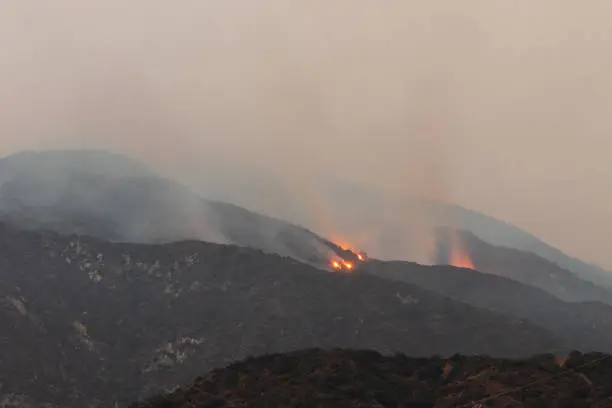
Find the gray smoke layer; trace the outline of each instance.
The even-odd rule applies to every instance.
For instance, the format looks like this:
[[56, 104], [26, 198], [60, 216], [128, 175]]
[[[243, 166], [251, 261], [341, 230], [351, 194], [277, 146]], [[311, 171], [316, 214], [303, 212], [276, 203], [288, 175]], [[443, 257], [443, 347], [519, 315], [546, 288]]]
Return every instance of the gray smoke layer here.
[[[176, 178], [206, 197], [225, 200], [309, 227], [315, 231], [381, 256], [429, 260], [434, 245], [432, 225], [453, 222], [423, 209], [423, 200], [463, 204], [517, 223], [572, 252], [612, 265], [599, 243], [612, 233], [602, 221], [612, 208], [611, 169], [606, 165], [611, 123], [604, 107], [610, 105], [609, 44], [611, 30], [605, 19], [612, 6], [607, 2], [538, 1], [534, 2], [473, 1], [461, 2], [394, 0], [378, 3], [364, 0], [312, 1], [185, 0], [175, 4], [161, 0], [105, 1], [56, 0], [42, 4], [8, 0], [0, 4], [0, 37], [6, 40], [0, 50], [0, 103], [0, 152], [7, 153], [29, 148], [103, 148], [130, 154], [165, 176]], [[568, 202], [566, 193], [574, 188], [585, 200]], [[588, 232], [593, 240], [575, 239], [576, 231]], [[575, 171], [560, 163], [570, 161]]]

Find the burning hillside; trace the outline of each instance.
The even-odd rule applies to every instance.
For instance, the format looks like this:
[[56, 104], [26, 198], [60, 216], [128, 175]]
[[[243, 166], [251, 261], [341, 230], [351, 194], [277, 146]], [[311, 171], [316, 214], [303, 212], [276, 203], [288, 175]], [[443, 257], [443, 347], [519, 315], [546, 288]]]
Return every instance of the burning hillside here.
[[340, 250], [340, 254], [336, 254], [336, 256], [330, 260], [330, 265], [333, 271], [339, 271], [350, 272], [355, 269], [356, 265], [366, 261], [367, 257], [365, 253], [361, 251], [355, 250], [350, 247], [346, 245], [335, 244]]
[[[455, 231], [445, 231], [438, 243], [436, 264], [445, 264], [460, 268], [475, 269], [471, 255]], [[367, 256], [365, 252], [355, 249], [351, 246], [344, 243], [330, 243], [335, 252], [328, 262], [333, 272], [334, 271], [352, 272], [359, 264], [367, 261]]]
[[331, 264], [332, 269], [336, 271], [344, 271], [349, 272], [353, 270], [355, 266], [352, 262], [350, 262], [343, 260], [332, 260], [330, 264]]
[[446, 229], [439, 231], [438, 236], [437, 251], [435, 263], [438, 264], [445, 264], [460, 268], [475, 269], [475, 267], [470, 252], [466, 246], [462, 241], [458, 232], [454, 230]]
[[460, 268], [475, 269], [471, 258], [467, 251], [460, 245], [452, 245], [451, 252], [449, 262], [450, 265]]
[[[475, 269], [471, 254], [461, 240], [459, 235], [456, 231], [446, 230], [439, 236], [436, 261], [437, 264], [445, 264], [460, 268]], [[365, 252], [354, 248], [353, 246], [347, 244], [345, 240], [327, 243], [332, 248], [333, 253], [329, 260], [329, 265], [332, 271], [347, 272], [351, 272], [361, 263], [366, 262], [368, 258]]]

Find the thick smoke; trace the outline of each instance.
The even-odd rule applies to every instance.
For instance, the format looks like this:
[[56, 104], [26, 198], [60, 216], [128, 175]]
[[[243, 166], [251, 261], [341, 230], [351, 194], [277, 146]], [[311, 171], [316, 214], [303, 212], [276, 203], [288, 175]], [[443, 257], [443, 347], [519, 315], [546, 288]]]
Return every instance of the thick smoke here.
[[[160, 0], [108, 1], [55, 0], [44, 5], [10, 0], [0, 5], [0, 37], [8, 40], [0, 51], [2, 96], [0, 153], [29, 148], [83, 147], [112, 149], [133, 155], [164, 175], [175, 177], [209, 198], [224, 200], [305, 225], [315, 231], [385, 257], [407, 257], [423, 261], [430, 259], [434, 239], [431, 226], [444, 222], [424, 209], [424, 201], [459, 202], [519, 223], [547, 238], [559, 239], [560, 218], [544, 218], [540, 209], [558, 201], [563, 189], [542, 175], [561, 180], [564, 170], [553, 164], [551, 142], [603, 135], [610, 124], [601, 108], [607, 105], [605, 58], [584, 45], [602, 46], [611, 30], [595, 28], [607, 12], [563, 1], [519, 2], [441, 2], [341, 0], [332, 2], [306, 1], [185, 0], [175, 4]], [[533, 193], [536, 203], [517, 207], [515, 194]], [[606, 235], [599, 223], [574, 216], [590, 226], [589, 234]], [[560, 156], [568, 159], [579, 150], [568, 141]], [[566, 247], [587, 251], [567, 235]], [[597, 191], [602, 206], [611, 196]], [[605, 149], [594, 149], [602, 161]], [[563, 40], [563, 33], [581, 34]], [[592, 96], [580, 99], [587, 89]]]

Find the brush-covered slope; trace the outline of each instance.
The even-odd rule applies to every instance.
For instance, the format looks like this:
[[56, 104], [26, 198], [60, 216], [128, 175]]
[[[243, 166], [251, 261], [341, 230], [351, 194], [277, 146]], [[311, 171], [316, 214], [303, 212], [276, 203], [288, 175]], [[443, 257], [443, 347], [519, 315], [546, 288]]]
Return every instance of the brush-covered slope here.
[[65, 237], [52, 233], [27, 232], [0, 225], [0, 379], [3, 395], [25, 395], [40, 404], [45, 401], [62, 407], [111, 406], [115, 402], [121, 404], [188, 381], [202, 372], [248, 356], [313, 347], [331, 348], [338, 347], [375, 349], [385, 353], [402, 352], [415, 356], [450, 355], [457, 352], [510, 356], [521, 356], [562, 349], [564, 345], [551, 333], [528, 321], [512, 318], [445, 298], [412, 285], [368, 275], [352, 275], [324, 272], [291, 259], [268, 255], [251, 249], [196, 242], [185, 242], [163, 245], [114, 244], [78, 237]]
[[528, 319], [551, 331], [573, 349], [584, 351], [599, 351], [612, 352], [612, 306], [599, 302], [565, 302], [541, 289], [506, 278], [473, 270], [450, 267], [430, 267], [408, 262], [384, 262], [371, 260], [359, 267], [356, 273], [365, 273], [398, 281], [408, 282], [458, 301], [519, 318]]
[[135, 404], [130, 408], [195, 408], [216, 407], [289, 408], [296, 407], [347, 408], [359, 407], [366, 408], [465, 408], [480, 407], [503, 408], [544, 408], [548, 407], [573, 408], [609, 407], [612, 394], [612, 360], [609, 355], [572, 353], [562, 360], [551, 355], [543, 355], [520, 361], [512, 361], [482, 357], [454, 356], [450, 359], [434, 358], [415, 359], [400, 355], [389, 357], [370, 351], [336, 350], [305, 350], [286, 354], [275, 354], [249, 359], [212, 372], [173, 392]]

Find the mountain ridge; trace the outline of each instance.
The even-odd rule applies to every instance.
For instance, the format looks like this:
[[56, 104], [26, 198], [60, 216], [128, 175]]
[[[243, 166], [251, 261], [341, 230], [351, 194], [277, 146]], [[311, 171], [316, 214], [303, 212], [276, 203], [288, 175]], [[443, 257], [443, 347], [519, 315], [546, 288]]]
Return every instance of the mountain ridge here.
[[558, 265], [562, 268], [570, 270], [581, 278], [608, 288], [612, 287], [612, 272], [592, 263], [584, 261], [573, 256], [568, 255], [559, 249], [547, 243], [526, 231], [509, 223], [470, 209], [455, 205], [453, 212], [457, 228], [470, 231], [480, 239], [493, 245], [505, 247], [533, 253]]
[[[512, 279], [543, 290], [559, 298], [570, 302], [593, 301], [600, 301], [612, 305], [612, 291], [582, 278], [574, 273], [534, 253], [523, 251], [517, 249], [498, 246], [485, 242], [469, 231], [450, 231], [441, 229], [439, 234], [438, 249], [442, 255], [450, 246], [448, 238], [458, 237], [463, 251], [469, 256], [475, 268], [480, 271]], [[444, 255], [440, 263], [447, 263]]]
[[[8, 181], [0, 179], [0, 209], [6, 221], [35, 229], [51, 229], [64, 233], [74, 233], [97, 236], [106, 240], [155, 243], [189, 239], [200, 239], [205, 241], [249, 246], [285, 256], [289, 256], [322, 268], [338, 251], [327, 239], [295, 224], [253, 212], [236, 205], [205, 199], [180, 183], [157, 175], [125, 155], [95, 150], [76, 151], [24, 152], [0, 159], [0, 173], [12, 174]], [[475, 220], [472, 226], [480, 233], [500, 230], [505, 223], [456, 206], [448, 208], [471, 215], [467, 218], [459, 213], [456, 217], [460, 226], [467, 229], [471, 226], [465, 220]], [[584, 280], [592, 280], [578, 269], [570, 269], [571, 273]], [[602, 300], [601, 295], [593, 297], [577, 296], [576, 300]], [[438, 212], [450, 210], [433, 204], [430, 211]], [[497, 264], [482, 269], [492, 272], [503, 265]], [[526, 232], [513, 230], [507, 234], [526, 236]], [[470, 242], [472, 235], [464, 232], [462, 236]], [[487, 251], [497, 250], [493, 244]], [[74, 193], [74, 186], [79, 186], [78, 193]], [[556, 273], [564, 272], [560, 266]]]

